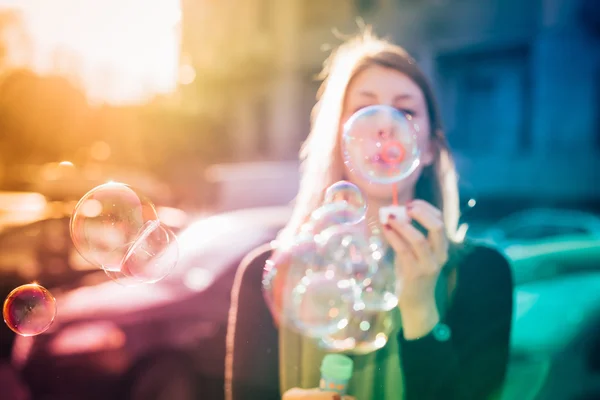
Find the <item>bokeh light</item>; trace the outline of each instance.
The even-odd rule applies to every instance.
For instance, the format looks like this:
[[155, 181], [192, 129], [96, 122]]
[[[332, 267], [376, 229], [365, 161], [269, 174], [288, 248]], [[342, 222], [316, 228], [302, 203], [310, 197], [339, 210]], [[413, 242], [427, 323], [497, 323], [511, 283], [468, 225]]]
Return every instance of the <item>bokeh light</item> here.
[[[107, 0], [101, 1], [55, 0], [50, 2], [41, 0], [24, 0], [10, 4], [11, 8], [18, 10], [22, 16], [27, 46], [29, 54], [21, 54], [25, 50], [20, 50], [18, 59], [12, 61], [41, 74], [53, 73], [67, 76], [84, 88], [89, 99], [94, 103], [131, 104], [144, 102], [159, 94], [170, 93], [175, 90], [179, 77], [181, 2], [177, 0], [154, 0], [150, 2], [139, 0]], [[25, 47], [16, 43], [13, 47]]]

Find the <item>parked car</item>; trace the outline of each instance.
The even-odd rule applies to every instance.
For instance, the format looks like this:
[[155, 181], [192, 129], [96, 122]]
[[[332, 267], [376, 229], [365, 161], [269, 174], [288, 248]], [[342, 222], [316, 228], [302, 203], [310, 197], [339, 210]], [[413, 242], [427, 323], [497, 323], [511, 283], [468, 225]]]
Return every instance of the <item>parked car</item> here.
[[517, 287], [515, 291], [515, 308], [511, 338], [511, 362], [503, 396], [503, 400], [588, 400], [600, 398], [600, 289], [600, 266], [594, 271], [577, 271], [575, 267], [564, 274], [552, 279], [525, 284]]
[[477, 239], [506, 249], [513, 245], [527, 244], [534, 242], [547, 241], [558, 238], [593, 238], [600, 239], [600, 217], [583, 211], [574, 210], [543, 208], [534, 208], [514, 213], [485, 230]]
[[191, 225], [179, 235], [180, 257], [177, 267], [171, 275], [155, 284], [127, 287], [105, 279], [104, 283], [77, 289], [57, 297], [58, 317], [50, 330], [36, 337], [17, 337], [13, 353], [13, 361], [22, 371], [35, 399], [45, 400], [56, 399], [166, 399], [173, 400], [222, 398], [227, 318], [234, 275], [241, 260], [250, 250], [273, 239], [290, 215], [288, 208], [270, 208], [231, 212], [210, 217]]
[[582, 264], [591, 264], [592, 268], [600, 263], [600, 218], [590, 213], [572, 210], [550, 209], [531, 209], [511, 215], [488, 229], [482, 234], [474, 238], [499, 248], [511, 261], [516, 283], [519, 284], [561, 275], [569, 265], [577, 265], [580, 270]]
[[298, 162], [254, 162], [252, 163], [216, 164], [209, 167], [205, 173], [206, 180], [211, 185], [213, 198], [211, 201], [216, 208], [215, 212], [224, 212], [239, 209], [276, 206], [287, 206], [297, 195], [300, 169]]

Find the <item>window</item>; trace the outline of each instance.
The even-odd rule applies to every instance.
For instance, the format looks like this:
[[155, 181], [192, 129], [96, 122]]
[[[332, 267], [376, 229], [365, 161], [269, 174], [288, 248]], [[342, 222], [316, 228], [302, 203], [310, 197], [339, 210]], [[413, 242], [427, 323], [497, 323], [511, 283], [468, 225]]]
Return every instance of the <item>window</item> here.
[[530, 150], [532, 141], [529, 123], [530, 106], [529, 57], [528, 47], [507, 50], [448, 54], [437, 57], [437, 71], [444, 116], [451, 142], [457, 150], [476, 151], [480, 154], [500, 154], [509, 155]]

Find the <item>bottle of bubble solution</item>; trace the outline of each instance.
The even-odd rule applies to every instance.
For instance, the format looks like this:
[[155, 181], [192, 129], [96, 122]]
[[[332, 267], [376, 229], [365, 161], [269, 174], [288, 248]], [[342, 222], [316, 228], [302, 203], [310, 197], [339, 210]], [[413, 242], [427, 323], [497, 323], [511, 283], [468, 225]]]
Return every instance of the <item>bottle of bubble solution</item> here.
[[346, 395], [348, 384], [353, 372], [353, 360], [347, 356], [338, 354], [329, 354], [324, 357], [321, 366], [321, 371], [320, 390], [326, 391], [339, 393], [342, 397]]

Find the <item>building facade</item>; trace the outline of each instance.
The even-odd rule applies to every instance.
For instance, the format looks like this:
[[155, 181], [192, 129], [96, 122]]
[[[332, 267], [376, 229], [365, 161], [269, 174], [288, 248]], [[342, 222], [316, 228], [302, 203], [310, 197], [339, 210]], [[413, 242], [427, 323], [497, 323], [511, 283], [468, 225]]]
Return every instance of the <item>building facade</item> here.
[[[585, 0], [248, 0], [241, 1], [225, 0], [187, 12], [192, 4], [185, 5], [184, 14], [194, 21], [189, 32], [184, 32], [184, 44], [194, 56], [191, 61], [205, 86], [188, 88], [188, 103], [224, 116], [228, 121], [229, 135], [235, 138], [233, 152], [238, 161], [294, 160], [309, 129], [309, 115], [318, 86], [315, 77], [330, 49], [340, 42], [333, 31], [350, 34], [358, 30], [357, 17], [374, 26], [377, 33], [391, 38], [411, 52], [432, 80], [439, 96], [448, 138], [456, 155], [461, 181], [480, 196], [570, 200], [600, 197], [600, 36], [588, 20], [597, 21], [597, 6]], [[211, 82], [226, 82], [211, 89]]]

